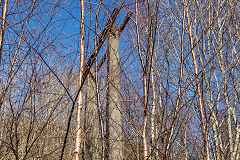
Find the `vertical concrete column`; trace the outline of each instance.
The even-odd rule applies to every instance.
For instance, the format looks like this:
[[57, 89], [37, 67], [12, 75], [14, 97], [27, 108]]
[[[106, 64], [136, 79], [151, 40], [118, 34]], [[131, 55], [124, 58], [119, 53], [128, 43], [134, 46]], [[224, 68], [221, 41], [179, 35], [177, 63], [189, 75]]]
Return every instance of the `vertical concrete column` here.
[[97, 159], [99, 159], [98, 149], [100, 145], [99, 138], [99, 134], [97, 130], [97, 126], [98, 126], [97, 122], [97, 117], [96, 104], [95, 100], [96, 100], [95, 96], [96, 86], [94, 81], [93, 78], [95, 78], [95, 69], [93, 68], [90, 69], [90, 73], [88, 76], [86, 86], [86, 107], [85, 114], [84, 119], [85, 117], [84, 124], [84, 131], [88, 133], [87, 134], [84, 147], [84, 159], [92, 160]]
[[119, 55], [119, 34], [118, 27], [114, 25], [112, 26], [111, 32], [108, 39], [108, 48], [107, 65], [108, 79], [107, 100], [107, 106], [108, 120], [108, 124], [109, 130], [107, 129], [107, 133], [109, 131], [108, 136], [109, 158], [110, 159], [116, 160], [123, 159], [123, 154], [122, 150], [123, 146], [122, 135], [121, 111], [120, 100], [121, 99], [120, 92], [120, 76]]

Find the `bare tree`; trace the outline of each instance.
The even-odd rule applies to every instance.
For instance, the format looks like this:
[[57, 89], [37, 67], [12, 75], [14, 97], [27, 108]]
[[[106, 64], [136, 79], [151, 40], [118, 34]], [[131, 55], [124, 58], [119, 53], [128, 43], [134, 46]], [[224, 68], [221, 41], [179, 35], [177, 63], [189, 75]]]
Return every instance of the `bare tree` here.
[[184, 3], [187, 20], [188, 25], [189, 37], [190, 41], [191, 49], [193, 60], [194, 67], [196, 79], [197, 91], [199, 107], [200, 111], [202, 134], [204, 142], [204, 159], [209, 160], [210, 157], [209, 156], [208, 133], [207, 125], [205, 121], [206, 121], [205, 117], [205, 113], [203, 105], [201, 89], [200, 85], [200, 81], [198, 77], [199, 72], [198, 71], [198, 67], [196, 58], [196, 54], [194, 50], [194, 45], [192, 32], [191, 23], [188, 7], [188, 5], [186, 1]]
[[[0, 43], [1, 64], [0, 69], [0, 159], [73, 159], [194, 159], [225, 159], [238, 160], [240, 155], [239, 148], [240, 144], [239, 117], [240, 66], [239, 51], [239, 9], [240, 4], [238, 0], [223, 1], [219, 0], [215, 1], [178, 1], [174, 0], [168, 1], [151, 0], [145, 1], [82, 1], [76, 3], [72, 1], [34, 1], [28, 2], [23, 0], [13, 1], [2, 0]], [[132, 12], [134, 16], [128, 16]]]

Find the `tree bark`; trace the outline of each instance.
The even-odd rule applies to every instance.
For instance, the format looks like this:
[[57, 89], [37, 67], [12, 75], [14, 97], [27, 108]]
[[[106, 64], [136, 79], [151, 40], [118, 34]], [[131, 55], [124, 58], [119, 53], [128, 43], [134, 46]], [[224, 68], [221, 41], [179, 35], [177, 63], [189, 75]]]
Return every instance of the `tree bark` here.
[[4, 3], [2, 11], [2, 21], [1, 25], [0, 38], [0, 65], [1, 63], [2, 56], [3, 42], [4, 37], [5, 25], [6, 20], [7, 6], [8, 0], [2, 0], [3, 2], [1, 3]]
[[[75, 149], [74, 158], [75, 160], [79, 160], [80, 153], [81, 139], [81, 121], [82, 107], [83, 101], [82, 88], [79, 93], [78, 99], [77, 110], [77, 115], [76, 130], [76, 134]], [[84, 15], [85, 17], [84, 8], [84, 0], [81, 0], [81, 25], [80, 23], [81, 30], [80, 43], [81, 47], [80, 58], [80, 63], [79, 80], [79, 88], [81, 84], [82, 82], [83, 75], [84, 63], [84, 48], [85, 50], [84, 41]]]
[[[156, 108], [156, 91], [154, 77], [154, 73], [152, 68], [151, 72], [151, 76], [152, 92], [152, 107], [151, 122], [151, 145], [153, 146], [155, 143], [156, 126], [155, 122]], [[154, 151], [153, 147], [151, 147], [151, 154], [153, 158], [150, 159], [154, 159], [154, 155], [156, 154], [153, 153]], [[153, 64], [153, 61], [152, 62]]]
[[143, 113], [144, 111], [143, 116], [143, 131], [142, 135], [143, 139], [143, 150], [144, 160], [147, 160], [148, 158], [148, 153], [147, 140], [147, 136], [146, 132], [148, 119], [148, 114], [147, 99], [147, 74], [144, 73], [143, 77], [144, 85], [144, 109]]

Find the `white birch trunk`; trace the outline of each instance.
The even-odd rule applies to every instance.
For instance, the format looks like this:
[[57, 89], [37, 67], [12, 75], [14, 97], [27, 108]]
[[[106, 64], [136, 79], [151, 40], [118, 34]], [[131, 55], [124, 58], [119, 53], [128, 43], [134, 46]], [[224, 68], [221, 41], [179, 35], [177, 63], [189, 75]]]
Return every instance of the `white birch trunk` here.
[[[152, 91], [152, 97], [153, 95], [152, 102], [152, 106], [151, 121], [151, 139], [152, 143], [151, 145], [153, 146], [155, 143], [156, 126], [155, 122], [156, 106], [156, 91], [155, 86], [154, 75], [153, 68], [151, 71], [151, 75]], [[154, 155], [156, 154], [153, 153], [154, 151], [153, 147], [151, 147], [151, 154], [153, 158], [150, 159], [154, 159]]]
[[[77, 112], [76, 129], [76, 134], [75, 147], [74, 158], [75, 160], [79, 160], [80, 153], [81, 141], [81, 118], [82, 110], [83, 98], [82, 89], [79, 93], [78, 101], [77, 106]], [[82, 80], [83, 71], [84, 63], [84, 48], [85, 50], [84, 41], [84, 18], [85, 14], [84, 9], [84, 0], [81, 0], [81, 25], [80, 23], [81, 30], [80, 43], [81, 47], [80, 58], [80, 63], [79, 80], [79, 87], [80, 87]]]
[[1, 25], [0, 38], [0, 65], [1, 63], [2, 56], [3, 42], [4, 37], [5, 25], [6, 20], [7, 6], [8, 0], [3, 0], [4, 2], [3, 1], [4, 6], [3, 4], [2, 15], [2, 21]]

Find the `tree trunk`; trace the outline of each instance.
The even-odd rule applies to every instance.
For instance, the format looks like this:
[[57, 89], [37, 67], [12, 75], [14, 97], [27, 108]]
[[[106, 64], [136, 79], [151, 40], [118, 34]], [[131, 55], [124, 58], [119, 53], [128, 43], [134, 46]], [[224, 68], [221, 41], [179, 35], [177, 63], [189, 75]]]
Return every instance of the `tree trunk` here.
[[[76, 130], [76, 134], [75, 149], [74, 158], [75, 160], [79, 160], [80, 153], [81, 139], [81, 119], [82, 109], [83, 99], [82, 90], [80, 90], [78, 100], [77, 109], [77, 113]], [[82, 81], [84, 61], [84, 47], [85, 49], [84, 42], [84, 8], [84, 0], [81, 0], [81, 25], [80, 23], [81, 31], [80, 42], [81, 48], [80, 59], [80, 63], [79, 80], [79, 88], [80, 86]]]
[[147, 127], [148, 118], [148, 114], [147, 99], [147, 74], [144, 73], [143, 77], [144, 85], [144, 111], [143, 115], [144, 113], [143, 118], [143, 131], [142, 135], [143, 139], [143, 150], [144, 160], [147, 160], [148, 158], [148, 154], [147, 139], [146, 131]]
[[2, 0], [2, 3], [5, 3], [3, 4], [2, 15], [2, 21], [1, 25], [0, 38], [0, 65], [1, 63], [2, 56], [3, 42], [5, 28], [6, 16], [7, 10], [7, 6], [8, 0]]
[[[155, 122], [156, 108], [156, 90], [155, 88], [154, 73], [152, 68], [151, 72], [151, 76], [152, 92], [152, 106], [151, 121], [151, 145], [154, 146], [155, 146], [155, 142], [156, 126]], [[151, 147], [151, 154], [153, 158], [150, 159], [154, 159], [155, 156], [153, 147]], [[152, 62], [153, 64], [153, 61]]]

